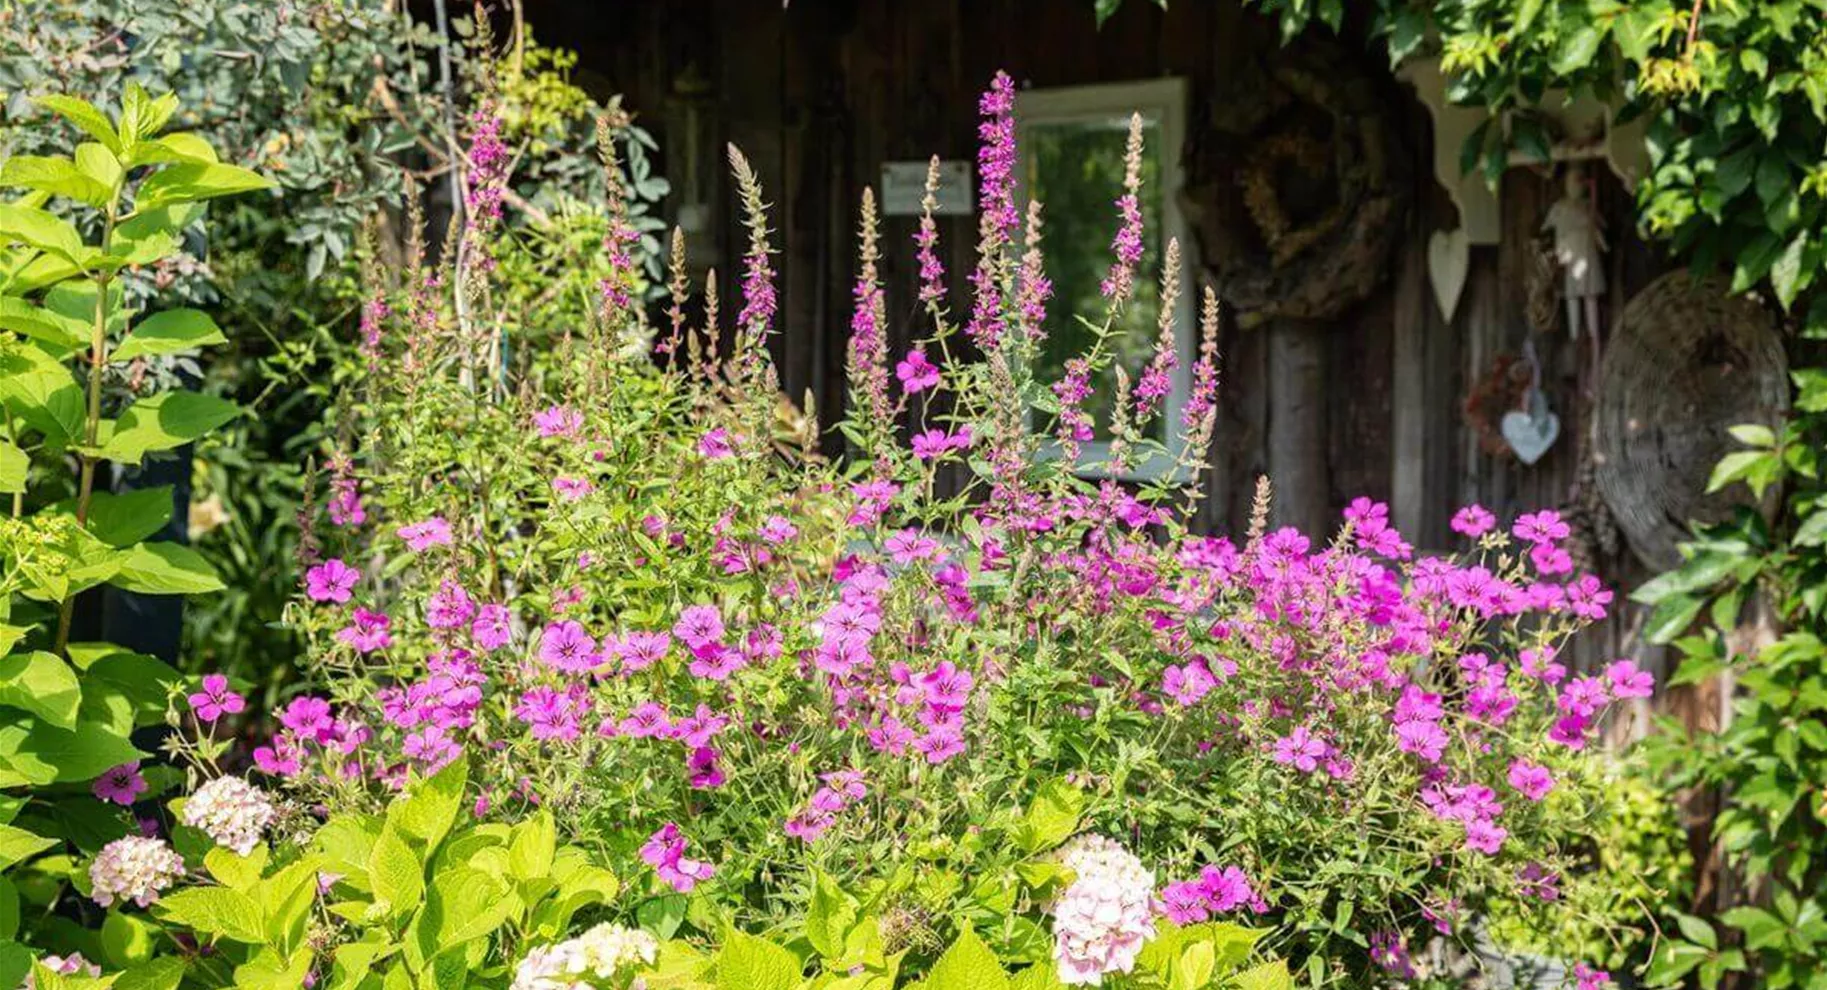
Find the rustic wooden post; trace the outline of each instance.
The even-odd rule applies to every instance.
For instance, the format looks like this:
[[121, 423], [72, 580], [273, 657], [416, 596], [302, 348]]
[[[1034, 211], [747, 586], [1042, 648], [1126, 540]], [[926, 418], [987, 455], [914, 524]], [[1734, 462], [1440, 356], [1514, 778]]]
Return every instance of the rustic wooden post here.
[[1267, 462], [1274, 493], [1270, 519], [1277, 525], [1294, 525], [1318, 542], [1329, 529], [1330, 492], [1327, 450], [1326, 325], [1310, 320], [1283, 318], [1268, 324], [1269, 400]]

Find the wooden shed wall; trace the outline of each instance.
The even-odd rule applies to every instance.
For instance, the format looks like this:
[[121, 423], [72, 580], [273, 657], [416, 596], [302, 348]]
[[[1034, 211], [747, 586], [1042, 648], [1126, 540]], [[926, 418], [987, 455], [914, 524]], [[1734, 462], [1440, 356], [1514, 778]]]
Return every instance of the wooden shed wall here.
[[[857, 196], [886, 160], [974, 158], [976, 95], [998, 68], [1024, 86], [1047, 87], [1181, 75], [1189, 81], [1189, 146], [1208, 139], [1213, 102], [1234, 98], [1235, 67], [1279, 44], [1271, 25], [1228, 0], [1176, 0], [1164, 11], [1142, 0], [1130, 1], [1099, 31], [1088, 0], [672, 0], [526, 0], [528, 19], [541, 39], [579, 50], [586, 83], [620, 93], [662, 143], [661, 167], [674, 177], [683, 117], [677, 81], [696, 71], [711, 90], [697, 105], [712, 118], [716, 142], [735, 141], [755, 164], [774, 207], [784, 312], [775, 352], [788, 394], [812, 393], [823, 422], [834, 420], [843, 402], [843, 369]], [[1560, 442], [1534, 467], [1482, 451], [1460, 408], [1468, 390], [1502, 354], [1517, 354], [1528, 332], [1524, 301], [1530, 243], [1560, 186], [1550, 175], [1513, 169], [1501, 188], [1504, 241], [1496, 247], [1474, 247], [1466, 289], [1453, 322], [1442, 319], [1426, 277], [1429, 234], [1458, 226], [1455, 208], [1433, 177], [1431, 122], [1417, 99], [1366, 46], [1358, 46], [1395, 122], [1413, 186], [1404, 232], [1380, 289], [1333, 323], [1324, 342], [1326, 502], [1336, 510], [1359, 493], [1390, 501], [1397, 524], [1421, 548], [1451, 546], [1447, 521], [1454, 506], [1476, 500], [1503, 516], [1573, 498], [1587, 416], [1580, 353], [1563, 333], [1539, 341], [1546, 391], [1564, 423]], [[1223, 407], [1204, 522], [1219, 531], [1240, 531], [1246, 523], [1255, 478], [1268, 467], [1268, 418], [1274, 396], [1264, 332], [1225, 328]], [[1665, 264], [1633, 236], [1630, 196], [1604, 172], [1599, 197], [1613, 242], [1607, 320]], [[904, 348], [915, 305], [914, 218], [887, 219], [884, 269], [894, 348]], [[1623, 607], [1607, 629], [1586, 638], [1580, 649], [1586, 663], [1632, 651], [1635, 610]], [[715, 202], [716, 250], [726, 271], [744, 243], [727, 185]], [[941, 234], [949, 269], [960, 275], [971, 269], [974, 219], [943, 220]], [[1626, 589], [1643, 576], [1630, 561], [1613, 559], [1602, 570], [1609, 582]]]

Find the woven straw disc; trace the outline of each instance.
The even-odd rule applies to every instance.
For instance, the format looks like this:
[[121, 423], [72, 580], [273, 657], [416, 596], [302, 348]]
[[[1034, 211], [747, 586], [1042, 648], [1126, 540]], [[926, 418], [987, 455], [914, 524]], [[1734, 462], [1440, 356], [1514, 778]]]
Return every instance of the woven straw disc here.
[[1649, 566], [1663, 570], [1680, 564], [1677, 544], [1690, 535], [1690, 521], [1716, 522], [1729, 516], [1734, 505], [1751, 503], [1751, 495], [1741, 484], [1707, 497], [1703, 492], [1713, 467], [1724, 454], [1741, 447], [1726, 432], [1730, 426], [1752, 422], [1778, 427], [1788, 406], [1789, 389], [1782, 338], [1770, 314], [1754, 300], [1731, 295], [1724, 279], [1695, 277], [1684, 270], [1658, 278], [1631, 299], [1605, 354], [1598, 402], [1595, 451], [1597, 485], [1636, 555]]

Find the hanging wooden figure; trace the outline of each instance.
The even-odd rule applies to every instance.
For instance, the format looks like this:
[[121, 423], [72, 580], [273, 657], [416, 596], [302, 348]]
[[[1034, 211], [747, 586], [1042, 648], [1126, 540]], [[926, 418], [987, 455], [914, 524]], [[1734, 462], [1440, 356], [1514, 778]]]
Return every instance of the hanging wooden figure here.
[[1562, 269], [1562, 285], [1570, 336], [1577, 340], [1583, 328], [1599, 336], [1599, 300], [1607, 288], [1603, 256], [1607, 246], [1601, 220], [1592, 204], [1583, 166], [1577, 163], [1568, 165], [1564, 173], [1564, 194], [1548, 211], [1542, 228], [1552, 233], [1555, 259]]

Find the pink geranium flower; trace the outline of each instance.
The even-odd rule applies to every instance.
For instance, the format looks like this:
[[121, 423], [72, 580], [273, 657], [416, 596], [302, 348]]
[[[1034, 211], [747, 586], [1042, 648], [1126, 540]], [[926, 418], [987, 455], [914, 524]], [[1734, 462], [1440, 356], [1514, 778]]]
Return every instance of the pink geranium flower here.
[[140, 772], [140, 763], [133, 762], [114, 767], [97, 777], [92, 785], [92, 792], [97, 799], [124, 806], [132, 805], [150, 786]]
[[447, 521], [439, 516], [432, 516], [420, 522], [409, 524], [398, 528], [397, 534], [414, 552], [421, 552], [437, 545], [450, 545], [452, 541], [452, 532]]
[[333, 558], [310, 568], [306, 574], [306, 594], [311, 600], [321, 602], [347, 603], [351, 599], [353, 590], [360, 577], [359, 573], [338, 558]]
[[668, 822], [650, 836], [641, 849], [641, 859], [653, 868], [661, 880], [680, 893], [689, 893], [701, 882], [709, 879], [714, 873], [713, 865], [686, 857], [687, 842], [676, 823]]
[[245, 700], [243, 696], [230, 689], [227, 677], [221, 674], [208, 674], [202, 678], [200, 691], [190, 694], [187, 699], [197, 719], [204, 723], [213, 723], [226, 714], [237, 714], [245, 709]]

